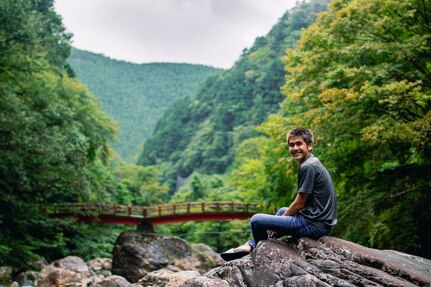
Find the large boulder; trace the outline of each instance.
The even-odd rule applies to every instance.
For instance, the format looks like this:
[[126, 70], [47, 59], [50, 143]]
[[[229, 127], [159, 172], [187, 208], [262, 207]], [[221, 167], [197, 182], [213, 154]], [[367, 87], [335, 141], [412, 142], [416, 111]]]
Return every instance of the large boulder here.
[[[24, 274], [28, 284], [26, 286], [50, 287], [75, 286], [94, 286], [113, 287], [117, 286], [121, 287], [133, 286], [127, 280], [118, 276], [111, 276], [111, 270], [112, 260], [108, 258], [96, 258], [85, 263], [81, 258], [74, 256], [69, 256], [62, 259], [55, 261], [43, 268], [36, 280], [31, 281], [32, 277], [29, 275], [36, 275], [34, 274]], [[37, 280], [37, 285], [33, 284]], [[17, 280], [19, 283], [24, 281]], [[20, 286], [25, 286], [21, 284]]]
[[175, 271], [189, 270], [203, 273], [214, 267], [221, 265], [222, 262], [217, 254], [208, 247], [201, 244], [197, 245], [191, 246], [185, 241], [177, 237], [169, 237], [153, 234], [148, 234], [129, 231], [121, 234], [115, 244], [113, 253], [112, 272], [114, 274], [122, 276], [130, 282], [136, 282], [150, 273], [154, 271], [166, 268]]
[[431, 260], [390, 250], [378, 250], [365, 247], [351, 242], [328, 236], [324, 236], [319, 241], [303, 238], [296, 242], [289, 243], [279, 240], [271, 240], [261, 241], [251, 255], [229, 262], [208, 272], [203, 276], [193, 278], [185, 282], [182, 286], [187, 287], [222, 286], [308, 286], [397, 286], [401, 287], [416, 286], [431, 286]]
[[93, 284], [95, 279], [92, 275], [89, 268], [85, 262], [81, 258], [74, 256], [69, 256], [62, 259], [58, 260], [47, 266], [41, 271], [40, 277], [41, 277], [37, 284], [38, 287], [66, 286], [89, 286]]
[[62, 259], [55, 261], [52, 265], [57, 268], [67, 269], [68, 270], [82, 275], [83, 276], [88, 277], [91, 275], [90, 270], [88, 266], [84, 260], [79, 257], [73, 256], [69, 256]]

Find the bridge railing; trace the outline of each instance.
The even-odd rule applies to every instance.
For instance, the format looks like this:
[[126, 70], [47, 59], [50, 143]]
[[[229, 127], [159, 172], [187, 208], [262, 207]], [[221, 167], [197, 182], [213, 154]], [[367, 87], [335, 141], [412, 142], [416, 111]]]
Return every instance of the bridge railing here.
[[151, 206], [110, 205], [106, 204], [85, 203], [81, 204], [61, 204], [44, 207], [47, 213], [54, 215], [84, 215], [88, 216], [107, 215], [134, 217], [146, 219], [166, 216], [190, 214], [219, 213], [254, 213], [258, 212], [258, 203], [245, 203], [225, 201], [220, 202], [194, 202], [182, 203], [166, 204]]

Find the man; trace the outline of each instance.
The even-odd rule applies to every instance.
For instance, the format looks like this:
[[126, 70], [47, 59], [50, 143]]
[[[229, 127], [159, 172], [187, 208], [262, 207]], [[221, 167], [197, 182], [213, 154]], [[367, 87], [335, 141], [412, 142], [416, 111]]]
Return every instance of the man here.
[[297, 238], [304, 237], [317, 238], [328, 234], [337, 221], [336, 196], [332, 180], [327, 170], [312, 153], [314, 140], [312, 133], [308, 129], [301, 127], [296, 127], [287, 134], [287, 142], [290, 153], [295, 160], [300, 163], [298, 174], [298, 192], [295, 199], [288, 208], [285, 207], [278, 210], [277, 215], [259, 214], [255, 214], [251, 219], [251, 226], [253, 238], [243, 245], [237, 248], [233, 248], [221, 254], [221, 256], [224, 260], [228, 261], [243, 257], [248, 254], [255, 248], [260, 240], [265, 240], [269, 238], [276, 238], [288, 235]]

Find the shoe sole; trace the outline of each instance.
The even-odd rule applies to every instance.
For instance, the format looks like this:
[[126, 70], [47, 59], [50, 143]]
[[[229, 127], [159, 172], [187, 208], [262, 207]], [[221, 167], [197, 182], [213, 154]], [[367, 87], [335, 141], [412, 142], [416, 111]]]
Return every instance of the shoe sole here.
[[241, 258], [251, 253], [245, 251], [241, 251], [239, 252], [225, 253], [221, 253], [220, 255], [225, 261], [229, 261]]

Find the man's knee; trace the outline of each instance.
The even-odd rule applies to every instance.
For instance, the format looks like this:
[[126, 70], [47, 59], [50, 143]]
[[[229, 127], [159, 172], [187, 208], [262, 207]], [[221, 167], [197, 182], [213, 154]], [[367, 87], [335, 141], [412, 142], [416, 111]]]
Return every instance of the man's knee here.
[[262, 215], [264, 214], [256, 213], [258, 214], [254, 214], [251, 218], [250, 223], [253, 228], [253, 226], [255, 227], [260, 225], [262, 221]]
[[280, 215], [280, 216], [284, 214], [284, 213], [287, 209], [287, 207], [283, 207], [281, 208], [277, 211], [276, 215]]

